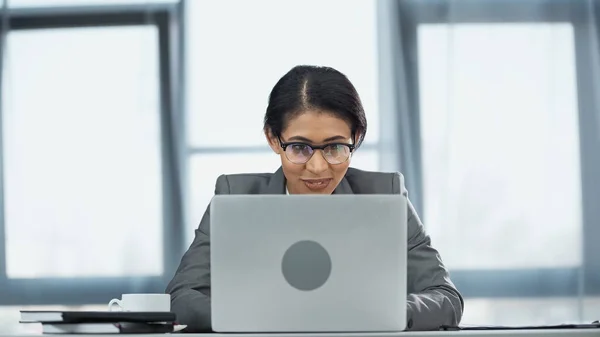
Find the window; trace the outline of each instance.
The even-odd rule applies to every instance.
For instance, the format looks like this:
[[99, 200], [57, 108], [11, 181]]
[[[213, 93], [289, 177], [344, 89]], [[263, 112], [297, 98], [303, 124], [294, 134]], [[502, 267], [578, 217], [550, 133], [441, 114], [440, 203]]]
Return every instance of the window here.
[[[293, 67], [300, 64], [310, 64], [331, 66], [346, 74], [357, 88], [366, 110], [369, 126], [364, 148], [359, 149], [353, 161], [353, 166], [368, 169], [378, 169], [378, 155], [377, 148], [379, 139], [377, 42], [375, 0], [286, 2], [274, 0], [248, 1], [188, 1], [187, 6], [187, 68], [187, 142], [191, 150], [188, 212], [190, 239], [213, 194], [215, 179], [220, 173], [273, 172], [279, 167], [278, 159], [267, 146], [262, 129], [262, 122], [271, 89], [280, 77]], [[306, 25], [308, 17], [311, 23]]]
[[[189, 162], [190, 182], [190, 201], [191, 227], [189, 231], [193, 235], [193, 230], [197, 227], [214, 193], [216, 180], [221, 174], [244, 173], [264, 173], [275, 172], [280, 164], [279, 157], [272, 152], [256, 153], [238, 152], [240, 153], [221, 153], [197, 155], [191, 157]], [[244, 171], [239, 171], [242, 166]]]
[[559, 297], [527, 298], [472, 298], [466, 299], [462, 325], [473, 325], [490, 324], [520, 326], [547, 325], [584, 322], [589, 323], [598, 319], [598, 313], [600, 309], [600, 297], [590, 297], [583, 300], [577, 297]]
[[[549, 0], [510, 2], [492, 0], [481, 3], [441, 1], [429, 2], [407, 0], [399, 3], [397, 19], [400, 27], [398, 57], [408, 74], [396, 80], [419, 89], [408, 92], [409, 98], [418, 102], [415, 107], [398, 109], [404, 120], [418, 121], [410, 143], [404, 163], [414, 170], [406, 177], [412, 193], [423, 200], [418, 206], [435, 246], [439, 249], [455, 283], [466, 298], [465, 324], [488, 324], [559, 323], [574, 320], [586, 322], [597, 307], [598, 282], [598, 246], [594, 240], [598, 236], [600, 212], [596, 202], [600, 183], [600, 154], [597, 150], [598, 130], [598, 12], [590, 0], [577, 0], [565, 2]], [[411, 77], [410, 69], [418, 69], [418, 73]]]
[[0, 286], [3, 290], [0, 305], [72, 305], [104, 303], [118, 294], [130, 292], [161, 292], [172, 275], [182, 241], [174, 232], [181, 234], [177, 171], [173, 133], [170, 126], [176, 123], [172, 95], [176, 77], [172, 73], [172, 39], [176, 37], [176, 7], [164, 4], [160, 6], [131, 6], [124, 12], [109, 6], [89, 8], [52, 9], [51, 16], [44, 10], [15, 10], [8, 19], [3, 63], [1, 109], [3, 210], [0, 222]]
[[424, 214], [428, 230], [434, 238], [446, 238], [436, 242], [450, 269], [494, 269], [575, 267], [581, 265], [581, 201], [578, 118], [573, 29], [569, 23], [532, 23], [528, 24], [496, 24], [420, 25], [419, 30], [419, 67], [420, 77], [424, 196], [426, 200]]
[[[346, 74], [356, 86], [365, 107], [370, 126], [366, 142], [377, 142], [378, 136], [375, 2], [355, 0], [284, 2], [273, 0], [252, 1], [188, 1], [188, 8], [188, 98], [188, 141], [192, 147], [265, 146], [265, 141], [262, 132], [262, 121], [270, 91], [279, 78], [295, 65], [308, 64], [331, 66]], [[307, 25], [307, 17], [312, 24]]]
[[462, 324], [469, 325], [493, 324], [515, 326], [548, 325], [580, 322], [579, 313], [579, 307], [580, 305], [578, 297], [544, 297], [542, 298], [479, 298], [467, 299], [465, 302], [465, 311], [463, 317]]
[[[9, 278], [79, 277], [102, 276], [162, 275], [162, 263], [141, 263], [141, 261], [162, 261], [162, 205], [158, 87], [157, 35], [156, 27], [76, 28], [11, 32], [8, 36], [6, 66], [3, 101], [5, 208], [7, 274]], [[143, 231], [145, 240], [136, 239]]]
[[379, 168], [379, 151], [375, 148], [361, 147], [352, 154], [350, 166], [359, 169], [369, 171], [377, 171]]

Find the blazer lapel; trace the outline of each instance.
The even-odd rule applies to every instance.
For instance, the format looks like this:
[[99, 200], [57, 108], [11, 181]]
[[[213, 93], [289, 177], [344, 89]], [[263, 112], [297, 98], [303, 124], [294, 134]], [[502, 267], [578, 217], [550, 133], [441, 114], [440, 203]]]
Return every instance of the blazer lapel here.
[[[286, 194], [285, 183], [286, 183], [282, 168], [281, 167], [271, 176], [263, 194]], [[353, 194], [352, 188], [345, 176], [334, 191], [333, 194]]]
[[265, 190], [263, 194], [286, 194], [285, 185], [285, 178], [281, 166], [271, 177], [269, 180]]
[[333, 192], [333, 194], [354, 194], [350, 185], [345, 176]]

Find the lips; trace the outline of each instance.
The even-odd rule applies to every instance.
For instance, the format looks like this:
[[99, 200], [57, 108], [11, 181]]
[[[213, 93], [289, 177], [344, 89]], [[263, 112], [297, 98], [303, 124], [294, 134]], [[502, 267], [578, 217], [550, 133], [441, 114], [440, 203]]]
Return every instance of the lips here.
[[328, 178], [324, 179], [302, 179], [306, 187], [312, 190], [321, 190], [327, 188], [330, 183], [331, 183], [332, 179]]

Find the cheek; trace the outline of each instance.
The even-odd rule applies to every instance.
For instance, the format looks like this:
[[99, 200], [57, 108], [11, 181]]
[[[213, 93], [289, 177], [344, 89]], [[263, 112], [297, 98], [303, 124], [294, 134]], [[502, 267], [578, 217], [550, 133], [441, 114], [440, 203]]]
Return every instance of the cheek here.
[[294, 164], [288, 161], [284, 154], [280, 154], [281, 163], [286, 177], [299, 176], [301, 175], [304, 165], [300, 165]]
[[346, 161], [346, 162], [341, 164], [335, 165], [330, 165], [331, 170], [337, 175], [335, 176], [344, 176], [350, 164], [350, 161]]

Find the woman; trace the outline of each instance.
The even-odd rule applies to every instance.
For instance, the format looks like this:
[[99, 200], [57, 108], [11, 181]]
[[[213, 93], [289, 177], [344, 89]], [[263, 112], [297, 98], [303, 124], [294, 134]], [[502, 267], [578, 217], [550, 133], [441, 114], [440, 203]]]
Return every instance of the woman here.
[[[297, 66], [281, 78], [271, 92], [264, 122], [264, 131], [268, 144], [281, 160], [281, 168], [273, 174], [250, 174], [224, 175], [217, 178], [215, 194], [330, 194], [334, 193], [379, 194], [406, 193], [399, 173], [375, 173], [349, 168], [352, 153], [358, 149], [366, 134], [367, 124], [361, 101], [354, 87], [343, 74], [332, 68], [308, 66]], [[407, 322], [409, 330], [425, 330], [436, 329], [443, 325], [458, 325], [463, 313], [463, 299], [452, 283], [437, 251], [433, 248], [420, 220], [409, 202], [408, 225], [408, 313]], [[193, 243], [185, 254], [177, 271], [166, 291], [172, 295], [172, 310], [177, 314], [179, 323], [188, 325], [188, 331], [206, 331], [211, 329], [210, 306], [210, 216], [207, 210], [201, 221]]]

